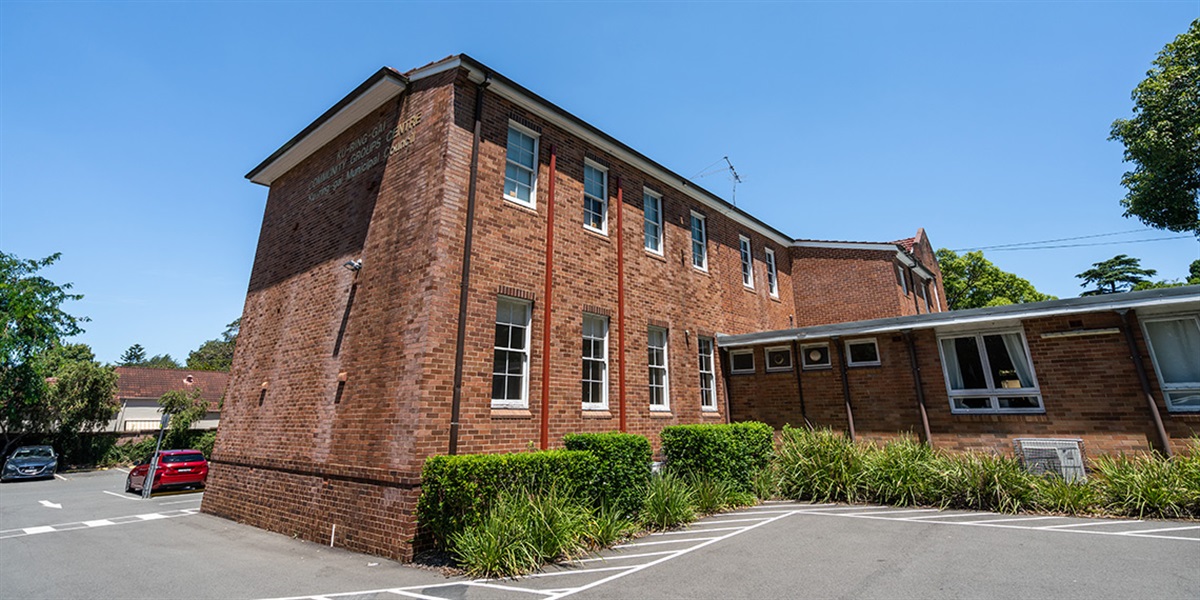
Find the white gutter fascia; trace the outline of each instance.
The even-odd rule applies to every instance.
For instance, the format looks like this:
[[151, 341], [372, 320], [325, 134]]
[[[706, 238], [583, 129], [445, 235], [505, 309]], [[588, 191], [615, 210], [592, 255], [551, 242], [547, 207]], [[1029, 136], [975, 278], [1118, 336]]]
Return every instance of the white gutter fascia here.
[[[559, 127], [612, 155], [620, 160], [653, 176], [659, 181], [692, 198], [708, 207], [717, 211], [741, 225], [751, 229], [785, 248], [792, 245], [793, 240], [768, 230], [729, 207], [709, 197], [677, 176], [666, 172], [637, 155], [610, 143], [545, 106], [526, 96], [519, 90], [508, 86], [502, 80], [492, 79], [489, 89]], [[470, 71], [472, 81], [481, 82], [485, 75], [470, 65], [462, 64]], [[411, 79], [417, 78], [415, 73]]]
[[837, 249], [864, 250], [875, 251], [899, 251], [899, 246], [895, 244], [883, 243], [855, 242], [830, 242], [793, 240], [789, 245], [797, 247]]
[[[411, 72], [407, 76], [410, 82], [420, 80], [458, 67], [463, 63], [460, 57], [455, 57], [451, 59], [429, 65]], [[482, 78], [475, 82], [481, 82]]]

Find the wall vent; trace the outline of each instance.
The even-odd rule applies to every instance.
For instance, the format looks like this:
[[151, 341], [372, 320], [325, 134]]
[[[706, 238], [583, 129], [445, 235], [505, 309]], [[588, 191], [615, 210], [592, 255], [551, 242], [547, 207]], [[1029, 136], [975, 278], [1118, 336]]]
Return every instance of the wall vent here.
[[1070, 482], [1081, 482], [1086, 481], [1083, 456], [1083, 443], [1081, 439], [1046, 439], [1018, 438], [1013, 440], [1014, 452], [1028, 472], [1039, 475], [1055, 474]]

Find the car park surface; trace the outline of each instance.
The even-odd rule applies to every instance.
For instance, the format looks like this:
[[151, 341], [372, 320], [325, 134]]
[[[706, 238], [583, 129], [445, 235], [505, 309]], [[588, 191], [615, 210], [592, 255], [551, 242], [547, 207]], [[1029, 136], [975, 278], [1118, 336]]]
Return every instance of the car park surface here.
[[[1077, 518], [870, 506], [822, 505], [775, 502], [703, 519], [690, 528], [648, 535], [602, 553], [516, 580], [470, 580], [289, 538], [197, 512], [202, 492], [160, 493], [147, 500], [123, 492], [124, 471], [66, 474], [66, 479], [4, 485], [0, 495], [0, 598], [316, 598], [364, 600], [368, 598], [520, 599], [593, 598], [896, 598], [1046, 597], [1061, 598], [1198, 598], [1200, 589], [1200, 522]], [[163, 565], [189, 565], [161, 578]]]

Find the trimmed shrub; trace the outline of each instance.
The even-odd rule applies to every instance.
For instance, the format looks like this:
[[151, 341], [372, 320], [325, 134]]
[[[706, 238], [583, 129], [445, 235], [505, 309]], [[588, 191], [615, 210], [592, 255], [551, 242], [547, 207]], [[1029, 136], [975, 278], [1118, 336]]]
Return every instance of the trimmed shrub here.
[[901, 506], [936, 503], [939, 485], [938, 474], [933, 467], [937, 456], [929, 446], [909, 437], [905, 437], [880, 447], [868, 446], [861, 458], [862, 475], [861, 482], [863, 499], [877, 503]]
[[693, 508], [694, 502], [693, 490], [682, 479], [668, 472], [651, 477], [646, 489], [645, 499], [640, 515], [643, 525], [649, 529], [656, 530], [670, 529], [692, 522], [697, 517]]
[[785, 426], [778, 454], [779, 482], [779, 494], [785, 498], [818, 502], [852, 502], [860, 498], [862, 491], [862, 456], [865, 448], [857, 445], [841, 433], [827, 429], [793, 428]]
[[480, 523], [501, 492], [519, 490], [537, 493], [554, 488], [557, 493], [590, 503], [598, 495], [595, 488], [599, 466], [599, 460], [589, 452], [561, 450], [529, 453], [432, 456], [426, 460], [422, 475], [422, 493], [418, 502], [419, 544], [428, 544], [444, 549], [450, 535]]
[[660, 434], [662, 449], [666, 457], [668, 468], [677, 475], [706, 477], [728, 482], [736, 486], [738, 490], [749, 491], [753, 489], [752, 482], [755, 474], [769, 465], [773, 448], [773, 429], [768, 425], [758, 422], [742, 422], [744, 423], [681, 425], [665, 427]]
[[600, 461], [596, 484], [597, 498], [601, 505], [617, 510], [621, 515], [634, 515], [640, 508], [645, 487], [650, 477], [652, 449], [648, 439], [640, 435], [613, 432], [609, 433], [569, 434], [563, 438], [567, 450], [591, 452]]

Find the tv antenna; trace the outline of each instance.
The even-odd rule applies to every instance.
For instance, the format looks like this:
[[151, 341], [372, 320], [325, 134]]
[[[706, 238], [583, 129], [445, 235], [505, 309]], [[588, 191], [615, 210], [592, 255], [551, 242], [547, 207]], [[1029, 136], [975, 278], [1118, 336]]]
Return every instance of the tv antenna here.
[[[728, 173], [732, 181], [732, 186], [731, 203], [736, 207], [736, 191], [737, 185], [743, 181], [726, 155], [720, 160], [716, 161], [692, 177], [692, 179], [702, 178], [712, 174], [724, 171]], [[722, 159], [726, 164], [726, 166], [718, 166]]]

